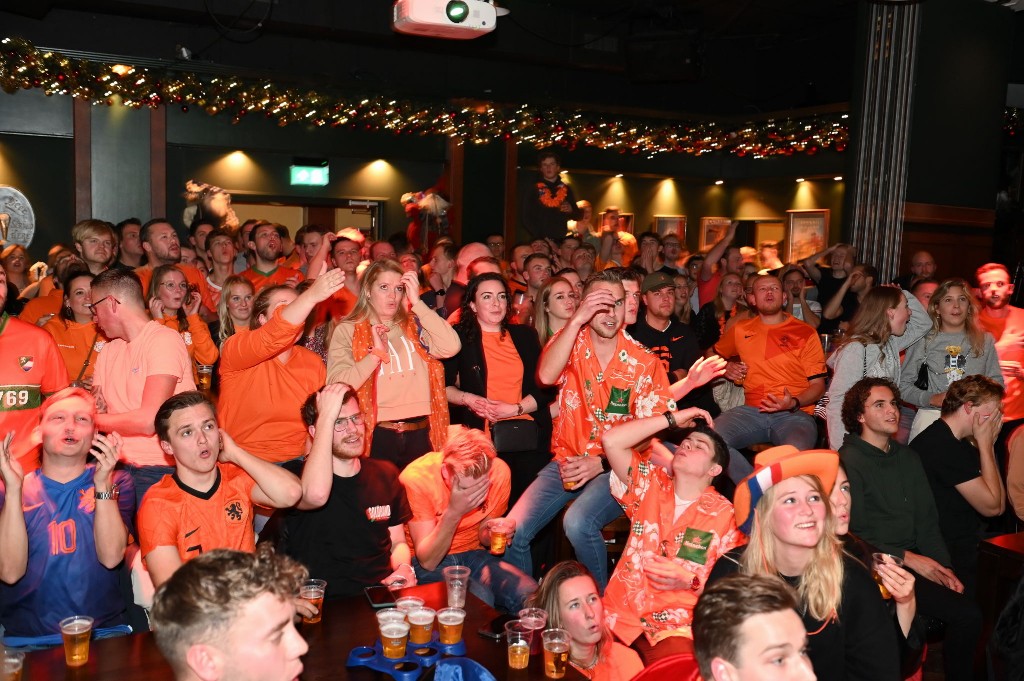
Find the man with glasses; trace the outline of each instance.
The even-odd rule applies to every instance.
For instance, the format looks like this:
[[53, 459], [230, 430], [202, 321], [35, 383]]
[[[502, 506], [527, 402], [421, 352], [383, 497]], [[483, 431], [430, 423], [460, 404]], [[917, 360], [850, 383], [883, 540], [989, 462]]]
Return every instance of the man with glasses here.
[[351, 386], [335, 382], [311, 394], [300, 411], [313, 442], [305, 461], [290, 461], [283, 467], [301, 477], [303, 493], [298, 505], [285, 515], [286, 552], [309, 568], [310, 573], [327, 581], [327, 599], [359, 595], [364, 587], [382, 583], [409, 586], [415, 584], [411, 551], [406, 541], [405, 524], [412, 519], [412, 513], [396, 467], [388, 461], [362, 457], [365, 447], [365, 426], [357, 395]]
[[124, 437], [123, 456], [136, 487], [137, 499], [141, 500], [147, 489], [165, 475], [174, 472], [173, 461], [161, 450], [154, 429], [154, 418], [161, 404], [174, 394], [195, 389], [192, 366], [184, 341], [179, 333], [151, 319], [143, 297], [140, 281], [132, 271], [108, 270], [92, 280], [90, 307], [98, 326], [110, 340], [98, 355], [93, 379], [98, 411], [96, 422], [100, 432], [116, 431]]

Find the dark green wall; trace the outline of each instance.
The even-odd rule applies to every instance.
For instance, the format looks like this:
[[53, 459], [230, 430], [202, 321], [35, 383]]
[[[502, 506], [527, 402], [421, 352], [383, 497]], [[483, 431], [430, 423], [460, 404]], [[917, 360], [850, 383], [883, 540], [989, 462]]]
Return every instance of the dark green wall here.
[[0, 183], [15, 187], [25, 195], [32, 207], [36, 218], [36, 232], [28, 250], [34, 260], [45, 260], [48, 247], [58, 241], [70, 242], [70, 229], [74, 222], [74, 189], [73, 140], [62, 137], [43, 137], [0, 133]]

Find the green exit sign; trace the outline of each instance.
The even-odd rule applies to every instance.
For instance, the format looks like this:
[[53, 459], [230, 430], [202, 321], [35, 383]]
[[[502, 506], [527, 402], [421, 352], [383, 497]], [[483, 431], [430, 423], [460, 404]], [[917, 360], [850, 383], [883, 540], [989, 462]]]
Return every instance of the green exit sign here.
[[329, 166], [310, 166], [292, 165], [290, 168], [290, 184], [294, 186], [298, 185], [311, 186], [326, 186], [329, 181]]

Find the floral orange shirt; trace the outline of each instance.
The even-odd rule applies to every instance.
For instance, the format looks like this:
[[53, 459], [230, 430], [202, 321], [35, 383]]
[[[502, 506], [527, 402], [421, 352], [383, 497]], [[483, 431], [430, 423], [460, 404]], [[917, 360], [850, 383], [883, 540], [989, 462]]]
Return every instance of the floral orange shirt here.
[[675, 404], [670, 395], [668, 378], [660, 359], [624, 332], [618, 333], [615, 354], [603, 371], [592, 344], [590, 327], [585, 327], [580, 332], [559, 383], [559, 416], [554, 422], [552, 449], [558, 461], [574, 456], [603, 456], [601, 436], [615, 425], [636, 418], [643, 418], [675, 409]]
[[[691, 628], [693, 609], [717, 559], [724, 553], [746, 541], [736, 526], [732, 504], [710, 486], [675, 519], [676, 499], [672, 480], [664, 469], [651, 463], [646, 455], [635, 451], [629, 470], [630, 480], [624, 483], [613, 474], [610, 478], [612, 495], [619, 501], [632, 524], [623, 555], [610, 580], [604, 596], [605, 611], [609, 626], [620, 640], [630, 645], [643, 633], [652, 645], [670, 636], [692, 637]], [[649, 584], [644, 569], [645, 559], [657, 555], [669, 557], [695, 576], [697, 589], [659, 591]]]

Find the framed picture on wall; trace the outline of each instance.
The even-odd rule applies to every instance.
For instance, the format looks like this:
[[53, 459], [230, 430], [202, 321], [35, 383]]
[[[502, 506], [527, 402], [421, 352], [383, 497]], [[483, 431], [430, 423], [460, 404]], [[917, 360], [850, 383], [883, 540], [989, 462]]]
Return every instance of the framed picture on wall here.
[[731, 218], [725, 217], [702, 217], [699, 237], [699, 251], [706, 252], [723, 237], [731, 221]]
[[830, 211], [826, 209], [813, 209], [809, 210], [788, 210], [785, 245], [785, 262], [796, 262], [824, 249], [828, 241], [828, 234]]
[[687, 220], [686, 216], [678, 215], [653, 215], [653, 229], [661, 238], [672, 233], [677, 236], [681, 244], [685, 244]]

